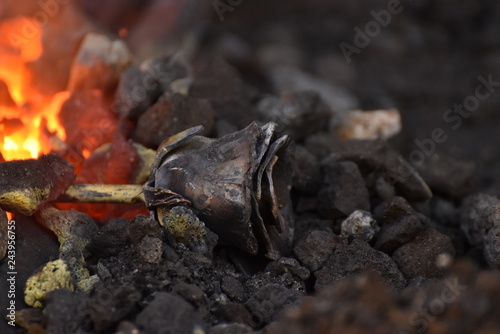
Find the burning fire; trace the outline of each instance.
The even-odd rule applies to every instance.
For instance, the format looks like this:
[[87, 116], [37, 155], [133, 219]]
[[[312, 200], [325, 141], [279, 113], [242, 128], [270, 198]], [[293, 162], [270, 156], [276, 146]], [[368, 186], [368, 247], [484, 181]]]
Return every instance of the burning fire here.
[[[65, 140], [66, 135], [64, 129], [60, 124], [57, 116], [61, 106], [69, 96], [69, 92], [61, 92], [53, 96], [48, 97], [41, 94], [33, 87], [28, 66], [30, 62], [34, 61], [39, 58], [43, 51], [41, 42], [42, 30], [40, 26], [32, 20], [25, 18], [16, 18], [0, 22], [0, 152], [5, 160], [36, 158], [51, 151], [51, 146], [48, 141], [48, 135], [57, 135], [61, 140]], [[27, 23], [34, 29], [30, 33], [30, 38], [23, 38], [20, 33]], [[6, 87], [7, 91], [1, 92]]]

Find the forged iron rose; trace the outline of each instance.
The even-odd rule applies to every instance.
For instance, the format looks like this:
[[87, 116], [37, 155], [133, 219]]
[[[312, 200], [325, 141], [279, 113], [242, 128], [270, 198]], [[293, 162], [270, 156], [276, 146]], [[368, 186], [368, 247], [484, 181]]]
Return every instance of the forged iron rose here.
[[276, 123], [269, 123], [261, 127], [254, 122], [244, 129], [216, 139], [195, 135], [202, 130], [201, 126], [195, 127], [168, 138], [158, 149], [149, 179], [144, 188], [145, 197], [152, 216], [162, 224], [165, 217], [171, 208], [178, 205], [188, 205], [205, 224], [218, 235], [220, 244], [235, 246], [251, 254], [263, 254], [269, 258], [276, 259], [290, 251], [293, 235], [293, 216], [290, 197], [293, 155], [291, 141], [287, 136], [276, 138]]

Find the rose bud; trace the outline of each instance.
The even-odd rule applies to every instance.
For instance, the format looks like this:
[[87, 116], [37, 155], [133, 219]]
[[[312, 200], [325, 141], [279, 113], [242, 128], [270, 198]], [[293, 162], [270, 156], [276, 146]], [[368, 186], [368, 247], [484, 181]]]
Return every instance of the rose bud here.
[[290, 251], [293, 235], [293, 216], [290, 197], [293, 155], [291, 141], [287, 136], [275, 138], [276, 123], [269, 123], [261, 127], [254, 122], [244, 129], [216, 139], [195, 135], [201, 131], [202, 127], [194, 127], [169, 138], [159, 146], [150, 177], [144, 188], [146, 201], [153, 217], [163, 225], [163, 220], [171, 208], [178, 205], [188, 205], [209, 228], [219, 236], [219, 244], [234, 246], [252, 254], [262, 253], [269, 258], [276, 259]]

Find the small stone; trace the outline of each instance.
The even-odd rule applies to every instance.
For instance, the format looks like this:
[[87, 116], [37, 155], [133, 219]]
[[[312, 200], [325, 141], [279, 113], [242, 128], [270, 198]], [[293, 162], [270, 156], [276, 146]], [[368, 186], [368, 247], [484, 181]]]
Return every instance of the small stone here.
[[386, 140], [394, 136], [400, 132], [402, 127], [400, 114], [398, 110], [394, 109], [389, 109], [387, 110], [378, 110], [370, 111], [352, 110], [345, 113], [344, 117], [340, 117], [338, 121], [333, 120], [333, 132], [337, 133], [340, 139], [345, 140], [351, 140], [355, 139], [362, 140], [372, 140], [379, 139]]
[[489, 229], [485, 236], [484, 255], [490, 267], [496, 269], [500, 269], [500, 224]]
[[321, 184], [321, 171], [318, 160], [312, 153], [303, 146], [297, 144], [295, 147], [295, 155], [294, 164], [295, 164], [292, 181], [292, 186], [294, 190], [298, 190], [304, 193], [314, 195], [317, 193]]
[[204, 291], [198, 286], [194, 284], [190, 284], [183, 282], [179, 282], [173, 286], [173, 290], [178, 294], [188, 301], [195, 305], [200, 306], [207, 301], [207, 297]]
[[428, 278], [439, 277], [445, 274], [442, 267], [438, 266], [441, 254], [447, 254], [451, 256], [455, 256], [455, 251], [452, 243], [449, 237], [441, 233], [434, 229], [427, 229], [419, 234], [411, 241], [398, 248], [391, 256], [407, 280], [418, 276], [422, 276]]
[[440, 153], [438, 154], [434, 154], [426, 158], [421, 166], [419, 166], [418, 171], [425, 181], [434, 192], [443, 194], [455, 198], [460, 198], [466, 194], [473, 184], [473, 179], [475, 172], [475, 165], [472, 161], [460, 160], [444, 154]]
[[381, 276], [388, 286], [396, 288], [402, 288], [406, 285], [406, 281], [396, 265], [389, 256], [372, 248], [368, 243], [358, 239], [354, 239], [349, 245], [339, 244], [327, 260], [321, 269], [314, 273], [316, 280], [315, 289], [317, 290], [328, 285], [335, 283], [345, 278], [352, 278], [360, 274], [365, 271], [372, 271]]
[[145, 236], [136, 246], [140, 259], [144, 262], [152, 264], [160, 264], [162, 257], [162, 242], [160, 238]]
[[72, 91], [77, 90], [87, 90], [98, 89], [107, 93], [111, 93], [117, 85], [122, 71], [132, 62], [132, 56], [123, 40], [112, 40], [106, 36], [95, 33], [90, 33], [85, 36], [82, 42], [72, 65], [68, 85], [68, 90]]
[[500, 201], [497, 196], [486, 194], [477, 194], [466, 197], [463, 201], [461, 209], [460, 219], [461, 223], [460, 225], [468, 240], [471, 245], [479, 245], [483, 244], [485, 230], [492, 226], [486, 226], [490, 223], [484, 217], [489, 207], [500, 204]]
[[300, 142], [310, 134], [326, 130], [331, 113], [328, 107], [316, 92], [308, 91], [302, 91], [298, 92], [286, 92], [282, 94], [280, 98], [272, 96], [263, 98], [259, 103], [257, 109], [265, 122], [273, 121], [279, 125], [279, 129], [290, 135], [295, 141]]
[[309, 278], [310, 274], [309, 270], [301, 266], [299, 262], [292, 258], [282, 257], [277, 260], [272, 262], [266, 267], [266, 271], [268, 271], [274, 276], [285, 274], [289, 274], [293, 275], [297, 279], [303, 281]]
[[295, 245], [293, 251], [298, 260], [308, 269], [313, 272], [320, 268], [322, 265], [340, 242], [340, 239], [330, 230], [322, 231], [318, 230], [314, 230], [298, 241]]
[[324, 178], [323, 184], [318, 194], [319, 207], [318, 209], [319, 213], [322, 218], [335, 219], [346, 217], [356, 210], [362, 210], [369, 211], [371, 206], [368, 191], [364, 180], [356, 164], [350, 161], [340, 162], [328, 163], [323, 166]]
[[139, 117], [136, 129], [134, 133], [135, 140], [147, 147], [157, 147], [165, 140], [169, 137], [188, 128], [199, 125], [203, 125], [204, 129], [201, 134], [205, 135], [210, 133], [214, 124], [214, 112], [208, 100], [204, 99], [197, 99], [177, 93], [173, 93], [167, 92], [161, 96], [157, 102]]
[[92, 239], [87, 247], [88, 250], [95, 256], [99, 258], [103, 258], [116, 255], [125, 248], [129, 243], [127, 231], [127, 227], [129, 223], [126, 219], [120, 218], [116, 218], [110, 220], [107, 224], [102, 227], [99, 231]]
[[385, 204], [380, 222], [381, 224], [381, 229], [374, 248], [389, 254], [402, 245], [414, 238], [418, 233], [424, 229], [424, 224], [413, 209], [403, 197], [395, 197]]
[[348, 238], [357, 238], [367, 242], [371, 241], [378, 232], [379, 231], [379, 227], [376, 222], [372, 217], [370, 212], [360, 210], [356, 210], [351, 214], [342, 222], [341, 227], [341, 237]]
[[192, 333], [195, 326], [201, 322], [197, 317], [192, 306], [182, 298], [172, 293], [163, 292], [156, 293], [152, 302], [143, 310], [139, 314], [136, 319], [137, 326], [145, 333], [160, 333], [169, 334]]
[[86, 295], [64, 289], [58, 289], [47, 294], [46, 299], [46, 305], [43, 311], [47, 325], [44, 332], [48, 333], [82, 333], [90, 331], [88, 319], [89, 316], [86, 305], [88, 301], [88, 297]]
[[135, 244], [142, 240], [146, 236], [155, 237], [159, 238], [161, 235], [161, 228], [158, 222], [150, 218], [143, 215], [138, 215], [128, 224], [127, 229], [127, 233], [128, 237], [133, 244]]
[[229, 276], [224, 276], [221, 283], [221, 288], [224, 293], [228, 295], [228, 297], [238, 302], [244, 302], [246, 299], [246, 295], [245, 290], [243, 286], [239, 280], [233, 277]]
[[298, 300], [298, 293], [279, 284], [267, 284], [258, 289], [255, 294], [250, 297], [245, 304], [246, 308], [252, 313], [252, 321], [250, 325], [255, 328], [256, 328], [269, 323], [276, 319], [278, 315], [285, 307], [293, 305]]

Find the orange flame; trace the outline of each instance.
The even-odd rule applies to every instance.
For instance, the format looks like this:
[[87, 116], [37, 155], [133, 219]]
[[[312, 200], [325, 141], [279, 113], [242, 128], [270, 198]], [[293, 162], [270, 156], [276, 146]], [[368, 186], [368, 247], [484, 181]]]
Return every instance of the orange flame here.
[[31, 84], [30, 72], [27, 67], [28, 63], [39, 58], [43, 51], [41, 41], [42, 29], [35, 21], [27, 18], [15, 18], [0, 22], [0, 78], [7, 86], [8, 92], [0, 93], [0, 100], [2, 96], [6, 101], [0, 101], [0, 152], [5, 160], [35, 158], [42, 154], [50, 153], [51, 148], [43, 136], [47, 131], [64, 140], [66, 135], [64, 129], [60, 124], [57, 116], [62, 104], [69, 96], [69, 92], [61, 92], [52, 97], [42, 96]]

